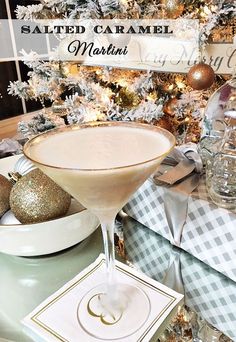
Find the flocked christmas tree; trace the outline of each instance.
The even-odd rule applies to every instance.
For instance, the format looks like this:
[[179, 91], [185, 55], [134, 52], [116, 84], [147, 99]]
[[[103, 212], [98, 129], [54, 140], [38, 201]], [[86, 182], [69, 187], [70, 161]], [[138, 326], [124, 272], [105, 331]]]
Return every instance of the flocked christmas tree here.
[[[149, 71], [141, 71], [121, 69], [106, 67], [94, 67], [81, 65], [69, 62], [51, 61], [41, 61], [33, 51], [27, 55], [24, 51], [25, 57], [25, 64], [30, 68], [28, 82], [11, 82], [8, 90], [10, 94], [27, 99], [40, 100], [43, 106], [46, 100], [50, 100], [52, 106], [51, 110], [43, 112], [29, 123], [20, 122], [18, 129], [27, 136], [61, 125], [97, 120], [132, 120], [146, 122], [162, 126], [175, 134], [179, 143], [190, 142], [198, 142], [200, 135], [200, 127], [204, 109], [208, 99], [215, 89], [225, 82], [227, 77], [214, 75], [212, 69], [206, 64], [202, 70], [202, 65], [196, 65], [194, 70], [190, 70], [188, 74], [161, 73]], [[105, 19], [119, 18], [142, 19], [146, 18], [155, 19], [160, 18], [177, 19], [181, 18], [200, 19], [200, 43], [202, 49], [211, 41], [216, 42], [222, 35], [226, 42], [232, 42], [235, 32], [236, 5], [234, 1], [196, 0], [192, 1], [186, 0], [94, 0], [40, 0], [41, 4], [26, 6], [18, 6], [16, 12], [18, 19], [55, 19], [62, 18], [77, 19], [81, 18], [86, 19], [94, 18]], [[200, 81], [193, 77], [196, 70], [201, 72], [202, 77]]]

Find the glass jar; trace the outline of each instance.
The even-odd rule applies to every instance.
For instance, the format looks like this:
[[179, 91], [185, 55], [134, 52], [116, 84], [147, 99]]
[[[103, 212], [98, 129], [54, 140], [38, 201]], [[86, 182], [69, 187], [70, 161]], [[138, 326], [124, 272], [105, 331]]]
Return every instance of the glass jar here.
[[208, 102], [205, 112], [202, 128], [201, 139], [199, 145], [199, 152], [202, 158], [204, 166], [215, 154], [219, 150], [219, 146], [223, 137], [225, 128], [224, 124], [225, 120], [225, 109], [230, 99], [236, 91], [236, 73], [234, 76], [222, 86], [213, 93]]
[[236, 88], [234, 93], [233, 91], [225, 107], [224, 114], [225, 131], [223, 138], [219, 141], [216, 149], [206, 163], [206, 180], [208, 192], [214, 203], [229, 210], [236, 211]]
[[221, 337], [222, 333], [212, 325], [208, 323], [207, 322], [204, 328], [204, 332], [202, 341], [203, 340], [205, 342], [219, 342]]
[[206, 136], [204, 135], [209, 135], [210, 132], [214, 131], [214, 127], [213, 126], [215, 121], [219, 120], [222, 121], [225, 119], [225, 110], [231, 100], [232, 97], [234, 97], [236, 89], [236, 72], [235, 72], [233, 77], [229, 80], [213, 93], [213, 94], [210, 98], [206, 107], [203, 126], [202, 137]]

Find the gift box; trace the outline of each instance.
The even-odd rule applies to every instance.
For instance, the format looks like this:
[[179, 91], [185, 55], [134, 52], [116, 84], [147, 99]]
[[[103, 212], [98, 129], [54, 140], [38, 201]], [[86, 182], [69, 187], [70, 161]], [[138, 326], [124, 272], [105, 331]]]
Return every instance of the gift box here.
[[148, 228], [168, 239], [174, 245], [176, 245], [236, 282], [236, 214], [225, 209], [219, 207], [212, 203], [207, 193], [205, 181], [204, 177], [202, 176], [196, 189], [188, 196], [182, 192], [178, 191], [178, 187], [167, 187], [156, 185], [153, 178], [148, 179], [138, 190], [132, 197], [124, 208], [124, 210], [128, 215]]
[[179, 292], [184, 293], [185, 304], [202, 318], [211, 324], [234, 341], [236, 341], [236, 315], [235, 311], [236, 297], [236, 283], [199, 260], [188, 253], [170, 244], [169, 241], [131, 218], [127, 218], [123, 221], [125, 249], [127, 260], [137, 269], [143, 272], [152, 278]]

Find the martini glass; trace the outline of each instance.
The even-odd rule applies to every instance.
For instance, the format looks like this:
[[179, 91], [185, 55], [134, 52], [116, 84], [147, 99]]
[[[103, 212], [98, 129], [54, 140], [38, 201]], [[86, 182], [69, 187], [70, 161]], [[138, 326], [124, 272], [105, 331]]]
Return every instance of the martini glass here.
[[161, 162], [175, 145], [175, 139], [172, 134], [161, 128], [145, 124], [121, 122], [95, 122], [77, 126], [68, 126], [47, 132], [33, 138], [27, 142], [24, 148], [24, 154], [46, 174], [81, 203], [85, 207], [92, 211], [100, 220], [103, 235], [106, 264], [107, 279], [104, 284], [99, 284], [88, 291], [78, 305], [78, 321], [87, 333], [95, 337], [106, 340], [121, 339], [133, 334], [144, 325], [150, 312], [151, 305], [147, 296], [143, 290], [132, 284], [120, 283], [116, 276], [115, 268], [114, 243], [114, 223], [116, 215], [128, 201], [130, 197], [144, 182], [150, 175], [154, 173]]

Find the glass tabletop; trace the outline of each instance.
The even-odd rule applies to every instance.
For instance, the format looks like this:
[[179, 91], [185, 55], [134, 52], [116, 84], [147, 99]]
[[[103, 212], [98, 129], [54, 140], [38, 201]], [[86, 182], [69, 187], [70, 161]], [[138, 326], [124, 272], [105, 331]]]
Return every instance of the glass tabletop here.
[[43, 301], [75, 276], [82, 270], [92, 263], [103, 250], [102, 239], [100, 229], [97, 229], [91, 236], [79, 244], [65, 251], [44, 257], [26, 258], [0, 254], [0, 342], [1, 338], [16, 342], [36, 341], [28, 337], [22, 324], [21, 320]]
[[[224, 276], [185, 252], [174, 247], [165, 239], [130, 218], [126, 218], [123, 222], [125, 247], [127, 262], [151, 277], [178, 291], [184, 291], [186, 305], [191, 309], [178, 315], [180, 322], [171, 324], [165, 332], [160, 337], [160, 342], [177, 341], [201, 341], [188, 332], [189, 327], [184, 322], [184, 329], [181, 325], [184, 321], [186, 314], [192, 317], [192, 330], [196, 329], [196, 334], [207, 328], [206, 321], [210, 323], [232, 339], [236, 341], [236, 284]], [[65, 251], [45, 257], [27, 258], [16, 257], [8, 255], [0, 254], [0, 341], [8, 340], [16, 342], [29, 342], [34, 340], [29, 337], [20, 322], [28, 314], [44, 300], [96, 259], [103, 250], [101, 233], [99, 228], [91, 236], [81, 243]], [[202, 339], [202, 341], [231, 341], [209, 325], [215, 335], [214, 339]], [[173, 330], [175, 334], [175, 340], [171, 334]]]

